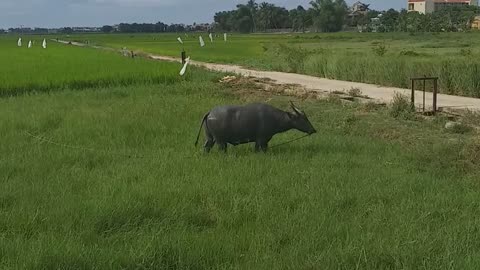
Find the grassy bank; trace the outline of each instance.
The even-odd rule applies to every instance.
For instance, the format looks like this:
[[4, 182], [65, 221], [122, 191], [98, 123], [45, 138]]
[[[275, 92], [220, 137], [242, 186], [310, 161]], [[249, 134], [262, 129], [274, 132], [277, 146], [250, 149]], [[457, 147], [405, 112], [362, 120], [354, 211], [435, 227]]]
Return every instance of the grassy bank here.
[[201, 61], [240, 64], [255, 68], [301, 73], [328, 78], [400, 87], [409, 87], [409, 77], [427, 76], [440, 76], [440, 89], [442, 93], [476, 97], [480, 97], [480, 76], [478, 71], [480, 62], [476, 60], [480, 54], [480, 33], [428, 33], [413, 35], [405, 33], [347, 33], [325, 34], [244, 35], [232, 34], [226, 44], [219, 36], [214, 43], [210, 43], [206, 34], [202, 34], [207, 43], [206, 48], [200, 48], [198, 40], [199, 33], [182, 35], [185, 45], [181, 45], [176, 41], [177, 35], [167, 34], [80, 35], [67, 37], [68, 39], [82, 41], [88, 40], [97, 44], [117, 48], [127, 47], [132, 49], [179, 57], [183, 46], [193, 59]]

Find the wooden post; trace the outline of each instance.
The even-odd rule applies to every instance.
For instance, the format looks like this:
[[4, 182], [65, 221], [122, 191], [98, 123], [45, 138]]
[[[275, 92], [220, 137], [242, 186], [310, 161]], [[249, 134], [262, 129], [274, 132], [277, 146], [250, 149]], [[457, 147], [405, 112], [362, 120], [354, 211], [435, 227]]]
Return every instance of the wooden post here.
[[183, 49], [181, 55], [182, 65], [184, 65], [186, 61], [186, 53]]
[[435, 115], [437, 111], [437, 103], [438, 87], [438, 78], [435, 78], [434, 81], [433, 98], [433, 114]]
[[[426, 90], [426, 79], [424, 79], [423, 82], [423, 111], [425, 114], [425, 100], [426, 96], [425, 98], [426, 92], [425, 94]], [[425, 75], [424, 77], [426, 77]]]
[[411, 95], [411, 104], [412, 108], [415, 108], [415, 88], [414, 90], [415, 86], [415, 81], [416, 80], [412, 79], [411, 90], [412, 90]]

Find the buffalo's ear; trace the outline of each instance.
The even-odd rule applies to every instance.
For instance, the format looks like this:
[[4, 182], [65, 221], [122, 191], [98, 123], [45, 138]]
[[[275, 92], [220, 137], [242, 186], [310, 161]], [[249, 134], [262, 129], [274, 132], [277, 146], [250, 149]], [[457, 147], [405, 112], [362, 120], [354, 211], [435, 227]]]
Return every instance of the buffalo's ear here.
[[294, 105], [293, 101], [290, 101], [291, 107], [294, 112], [298, 115], [304, 115], [304, 113]]

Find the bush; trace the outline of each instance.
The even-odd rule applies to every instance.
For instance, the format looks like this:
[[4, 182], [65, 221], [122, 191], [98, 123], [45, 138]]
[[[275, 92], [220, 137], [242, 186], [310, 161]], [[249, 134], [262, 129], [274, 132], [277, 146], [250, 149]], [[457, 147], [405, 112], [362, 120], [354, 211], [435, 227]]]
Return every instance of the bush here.
[[420, 54], [414, 51], [410, 50], [404, 50], [400, 52], [400, 55], [405, 56], [419, 56]]
[[348, 94], [353, 97], [362, 97], [362, 92], [359, 88], [353, 87], [348, 91]]
[[394, 96], [389, 112], [390, 115], [395, 118], [400, 118], [409, 120], [414, 118], [415, 114], [415, 109], [413, 105], [411, 103], [408, 96], [397, 93]]
[[375, 54], [379, 56], [383, 56], [387, 53], [387, 49], [385, 45], [386, 44], [380, 43], [382, 44], [375, 45], [372, 49], [372, 50]]
[[470, 56], [472, 53], [471, 49], [467, 48], [463, 48], [460, 50], [460, 54], [463, 56]]
[[474, 129], [470, 126], [466, 124], [458, 122], [458, 123], [451, 124], [447, 129], [450, 133], [459, 134], [465, 134], [470, 132]]

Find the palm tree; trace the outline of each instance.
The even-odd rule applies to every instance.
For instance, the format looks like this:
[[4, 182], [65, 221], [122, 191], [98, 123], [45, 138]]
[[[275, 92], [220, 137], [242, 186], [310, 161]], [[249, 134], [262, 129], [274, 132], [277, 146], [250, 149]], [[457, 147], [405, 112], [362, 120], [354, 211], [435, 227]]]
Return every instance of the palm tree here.
[[262, 27], [263, 30], [266, 30], [271, 27], [273, 19], [273, 15], [275, 6], [272, 4], [266, 2], [262, 2], [260, 5], [259, 10], [259, 22]]
[[345, 0], [315, 0], [310, 2], [314, 13], [314, 24], [317, 29], [326, 32], [333, 32], [341, 30], [343, 26], [345, 16], [347, 12], [347, 6]]
[[250, 13], [253, 25], [253, 31], [256, 32], [256, 28], [257, 22], [256, 24], [257, 19], [257, 15], [258, 5], [255, 0], [249, 0], [246, 5], [250, 11]]

